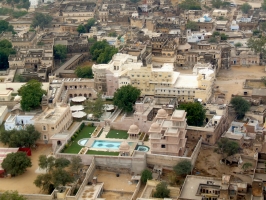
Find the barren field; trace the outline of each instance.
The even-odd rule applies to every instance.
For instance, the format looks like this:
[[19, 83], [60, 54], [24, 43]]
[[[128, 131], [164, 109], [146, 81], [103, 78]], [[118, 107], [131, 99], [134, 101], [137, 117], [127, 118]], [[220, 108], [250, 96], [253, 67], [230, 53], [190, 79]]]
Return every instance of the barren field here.
[[130, 200], [132, 196], [133, 192], [132, 194], [119, 193], [111, 192], [104, 192], [101, 196], [101, 198], [105, 198], [107, 200]]
[[234, 66], [227, 70], [221, 69], [216, 78], [215, 86], [219, 86], [219, 91], [225, 94], [226, 102], [227, 104], [230, 100], [232, 94], [239, 94], [243, 95], [243, 85], [245, 80], [248, 79], [259, 79], [266, 74], [264, 70], [264, 66], [254, 66], [248, 67], [238, 66]]
[[[0, 192], [2, 192], [6, 190], [16, 190], [20, 193], [29, 194], [36, 194], [40, 193], [40, 189], [36, 187], [33, 183], [36, 178], [38, 174], [35, 173], [35, 171], [38, 167], [38, 161], [39, 155], [47, 155], [51, 153], [52, 149], [50, 145], [38, 145], [37, 149], [32, 151], [31, 162], [32, 160], [32, 167], [27, 169], [27, 171], [23, 174], [19, 176], [10, 178], [1, 178], [0, 181]], [[0, 143], [0, 147], [4, 147], [4, 145]]]

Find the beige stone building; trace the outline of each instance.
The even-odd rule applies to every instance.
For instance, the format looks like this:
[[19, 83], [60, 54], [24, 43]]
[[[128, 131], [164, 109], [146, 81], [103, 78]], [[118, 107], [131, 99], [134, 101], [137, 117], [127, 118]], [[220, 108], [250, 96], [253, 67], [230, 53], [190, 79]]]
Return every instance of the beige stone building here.
[[51, 108], [47, 107], [40, 115], [34, 117], [34, 125], [37, 131], [41, 132], [41, 137], [40, 142], [44, 141], [46, 143], [51, 143], [50, 139], [54, 134], [62, 132], [65, 130], [67, 130], [72, 123], [72, 113], [69, 106], [67, 105], [57, 105]]
[[148, 133], [150, 136], [151, 149], [151, 153], [155, 154], [159, 154], [175, 156], [183, 156], [186, 148], [186, 140], [187, 142], [186, 133], [186, 125], [187, 127], [186, 118], [186, 112], [183, 110], [175, 110], [169, 119], [168, 114], [164, 109], [159, 109], [155, 118], [155, 122], [150, 126]]
[[61, 4], [60, 12], [60, 16], [62, 16], [64, 22], [71, 23], [75, 22], [78, 23], [86, 23], [88, 19], [94, 18], [95, 12], [95, 8], [96, 4], [94, 3], [78, 2], [80, 3], [69, 2]]

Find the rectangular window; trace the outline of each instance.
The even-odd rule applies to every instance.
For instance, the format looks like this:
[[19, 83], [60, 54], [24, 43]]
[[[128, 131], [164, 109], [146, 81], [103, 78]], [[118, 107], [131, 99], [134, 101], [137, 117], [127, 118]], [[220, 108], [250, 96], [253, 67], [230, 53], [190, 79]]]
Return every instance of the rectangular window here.
[[165, 144], [163, 144], [162, 143], [161, 148], [166, 148]]
[[43, 135], [43, 140], [47, 140], [47, 135]]
[[46, 126], [43, 126], [43, 130], [46, 131]]

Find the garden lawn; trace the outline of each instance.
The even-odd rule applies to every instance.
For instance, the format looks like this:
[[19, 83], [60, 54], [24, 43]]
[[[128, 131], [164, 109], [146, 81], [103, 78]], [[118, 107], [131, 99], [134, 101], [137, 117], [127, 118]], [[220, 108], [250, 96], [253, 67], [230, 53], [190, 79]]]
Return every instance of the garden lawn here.
[[[80, 146], [78, 143], [79, 140], [85, 138], [90, 138], [91, 136], [91, 135], [95, 129], [96, 127], [83, 126], [85, 127], [83, 128], [75, 139], [68, 148], [65, 149], [63, 153], [69, 153], [78, 154], [79, 152], [83, 146]], [[91, 134], [89, 134], [90, 132]]]
[[110, 138], [123, 139], [127, 139], [128, 137], [128, 135], [126, 131], [118, 130], [110, 130], [106, 137], [106, 138]]
[[86, 153], [86, 154], [97, 155], [105, 155], [114, 156], [118, 156], [119, 154], [119, 152], [115, 152], [101, 151], [92, 150], [88, 150]]

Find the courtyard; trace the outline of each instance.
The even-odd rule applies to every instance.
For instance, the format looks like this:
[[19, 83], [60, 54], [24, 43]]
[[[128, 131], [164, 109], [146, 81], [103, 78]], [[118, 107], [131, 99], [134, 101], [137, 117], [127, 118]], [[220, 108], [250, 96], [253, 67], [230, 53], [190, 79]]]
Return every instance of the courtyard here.
[[[52, 148], [51, 145], [38, 145], [37, 149], [33, 150], [32, 151], [32, 156], [30, 156], [32, 164], [32, 167], [28, 168], [26, 172], [23, 174], [16, 177], [8, 178], [1, 178], [0, 181], [0, 192], [3, 192], [7, 190], [16, 190], [20, 193], [25, 194], [37, 194], [41, 193], [41, 192], [40, 188], [36, 187], [33, 182], [35, 182], [34, 181], [38, 175], [35, 171], [38, 167], [38, 160], [40, 155], [48, 155], [52, 152]], [[7, 147], [1, 143], [0, 142], [0, 147]]]

